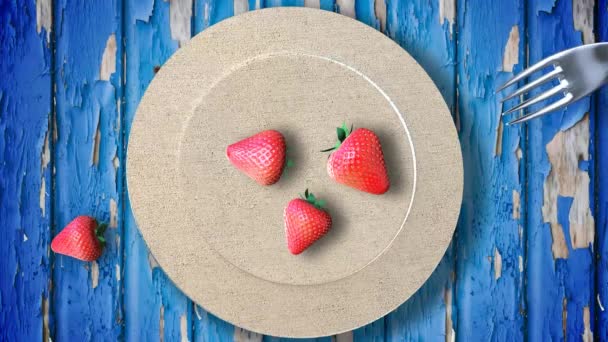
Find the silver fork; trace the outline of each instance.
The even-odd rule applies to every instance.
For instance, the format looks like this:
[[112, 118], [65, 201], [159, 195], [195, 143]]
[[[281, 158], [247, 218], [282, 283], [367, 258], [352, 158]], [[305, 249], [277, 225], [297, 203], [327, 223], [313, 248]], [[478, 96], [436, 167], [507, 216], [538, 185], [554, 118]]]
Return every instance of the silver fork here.
[[548, 66], [553, 66], [553, 70], [543, 75], [537, 79], [523, 86], [501, 100], [501, 103], [508, 100], [527, 93], [539, 86], [554, 79], [560, 81], [557, 85], [546, 91], [522, 102], [510, 109], [503, 112], [501, 116], [515, 112], [552, 97], [561, 93], [560, 98], [537, 111], [520, 117], [508, 123], [506, 125], [521, 123], [546, 114], [568, 105], [590, 94], [608, 81], [608, 43], [597, 43], [577, 47], [555, 54], [544, 59], [528, 68], [508, 81], [498, 89], [497, 93], [538, 71]]

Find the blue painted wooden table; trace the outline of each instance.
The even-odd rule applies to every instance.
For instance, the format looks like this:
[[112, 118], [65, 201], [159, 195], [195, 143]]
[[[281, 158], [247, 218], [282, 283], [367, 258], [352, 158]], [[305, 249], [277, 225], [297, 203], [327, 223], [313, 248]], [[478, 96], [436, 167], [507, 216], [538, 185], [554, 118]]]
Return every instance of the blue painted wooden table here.
[[[0, 341], [75, 341], [98, 340], [171, 341], [276, 340], [239, 329], [209, 314], [189, 300], [168, 279], [148, 251], [133, 218], [125, 187], [125, 154], [130, 127], [138, 102], [159, 67], [190, 37], [221, 20], [245, 11], [274, 6], [309, 6], [349, 15], [385, 33], [413, 55], [433, 78], [451, 109], [460, 135], [465, 171], [465, 192], [459, 224], [453, 242], [434, 274], [411, 299], [387, 316], [357, 330], [331, 338], [341, 341], [423, 340], [427, 341], [608, 340], [608, 176], [608, 89], [563, 110], [525, 126], [507, 127], [498, 119], [501, 106], [493, 90], [514, 73], [548, 55], [573, 46], [608, 39], [608, 0], [518, 0], [502, 1], [468, 0], [151, 0], [0, 0]], [[50, 252], [50, 240], [77, 214], [90, 214], [110, 223], [107, 249], [99, 260], [88, 264]]]

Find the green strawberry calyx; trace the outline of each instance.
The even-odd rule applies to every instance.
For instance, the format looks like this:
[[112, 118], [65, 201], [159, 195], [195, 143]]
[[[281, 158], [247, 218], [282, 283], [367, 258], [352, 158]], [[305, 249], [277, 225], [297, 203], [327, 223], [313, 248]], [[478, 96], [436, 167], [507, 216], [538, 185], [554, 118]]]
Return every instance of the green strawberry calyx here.
[[104, 235], [105, 232], [108, 226], [108, 224], [104, 223], [97, 224], [97, 225], [95, 229], [95, 235], [98, 240], [100, 243], [102, 248], [105, 246], [106, 242]]
[[314, 206], [319, 209], [324, 209], [324, 206], [326, 202], [315, 197], [313, 193], [309, 192], [307, 188], [304, 193], [304, 195], [301, 195], [301, 198]]
[[347, 126], [344, 122], [341, 127], [336, 128], [338, 140], [334, 146], [334, 147], [329, 148], [321, 151], [322, 152], [327, 152], [335, 150], [337, 150], [345, 140], [352, 132], [353, 131], [353, 127], [351, 124], [350, 130]]

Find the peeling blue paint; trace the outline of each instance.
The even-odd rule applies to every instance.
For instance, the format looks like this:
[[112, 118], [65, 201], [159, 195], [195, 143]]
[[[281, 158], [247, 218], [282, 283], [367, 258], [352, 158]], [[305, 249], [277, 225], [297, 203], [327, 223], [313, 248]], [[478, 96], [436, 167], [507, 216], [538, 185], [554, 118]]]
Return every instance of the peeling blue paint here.
[[[503, 131], [499, 130], [500, 111], [499, 98], [493, 94], [495, 89], [512, 75], [502, 71], [504, 51], [511, 31], [515, 25], [523, 35], [525, 31], [523, 1], [501, 1], [491, 2], [479, 0], [458, 3], [458, 81], [460, 135], [465, 175], [463, 203], [459, 224], [457, 230], [456, 302], [458, 314], [456, 332], [458, 339], [474, 341], [496, 340], [500, 341], [523, 340], [524, 319], [523, 310], [523, 274], [518, 271], [518, 259], [524, 255], [524, 242], [519, 233], [520, 221], [512, 216], [513, 190], [521, 193], [523, 181], [518, 160], [515, 152], [519, 146], [522, 133], [521, 127], [503, 127]], [[497, 249], [502, 255], [502, 276], [496, 280], [493, 260]], [[518, 49], [519, 61], [524, 61], [524, 42], [521, 38]], [[514, 70], [521, 70], [522, 62]], [[502, 147], [497, 148], [500, 138]]]
[[[54, 217], [55, 235], [76, 216], [84, 214], [93, 216], [101, 221], [110, 222], [110, 200], [119, 201], [117, 177], [113, 162], [121, 139], [119, 131], [120, 119], [118, 105], [122, 79], [119, 72], [112, 75], [109, 81], [100, 81], [100, 67], [107, 40], [113, 34], [121, 42], [121, 3], [116, 1], [85, 2], [66, 0], [54, 2], [54, 33], [56, 45], [55, 64], [56, 141], [53, 152], [55, 170]], [[122, 265], [122, 252], [117, 240], [122, 236], [118, 227], [106, 230], [107, 243], [102, 257], [97, 261], [99, 272], [98, 285], [94, 288], [91, 269], [94, 265], [56, 254], [53, 266], [53, 293], [52, 310], [55, 316], [55, 329], [51, 333], [53, 340], [88, 340], [92, 338], [112, 340], [117, 339], [121, 334], [122, 309], [120, 283], [116, 274], [116, 265]], [[97, 131], [100, 137], [98, 164], [94, 165], [93, 156]], [[116, 70], [121, 70], [121, 59], [117, 58]]]
[[[192, 320], [192, 303], [175, 286], [161, 270], [151, 265], [149, 251], [139, 232], [131, 210], [128, 199], [125, 195], [125, 226], [125, 270], [124, 283], [125, 336], [127, 340], [142, 341], [158, 341], [162, 335], [167, 342], [181, 339], [180, 321], [184, 315], [187, 321], [187, 334], [191, 336], [190, 328]], [[126, 93], [125, 116], [123, 122], [125, 136], [128, 136], [138, 103], [155, 74], [155, 68], [159, 68], [178, 49], [178, 42], [171, 39], [169, 2], [149, 0], [147, 1], [129, 1], [126, 5], [125, 21], [126, 49]]]
[[[527, 339], [532, 340], [563, 340], [580, 339], [583, 331], [583, 307], [589, 307], [592, 318], [595, 312], [595, 293], [593, 255], [591, 248], [572, 250], [569, 242], [570, 253], [567, 259], [554, 259], [551, 249], [553, 239], [549, 225], [543, 217], [542, 211], [545, 181], [549, 174], [551, 167], [546, 151], [546, 146], [558, 132], [568, 129], [581, 120], [584, 114], [593, 110], [590, 106], [590, 99], [586, 98], [563, 110], [530, 122], [528, 126], [528, 180], [527, 191], [529, 199], [527, 224], [528, 256], [526, 264], [528, 277], [527, 282], [528, 314]], [[532, 64], [554, 53], [582, 44], [581, 34], [573, 29], [572, 1], [561, 0], [555, 1], [532, 0], [528, 4], [529, 59]], [[569, 239], [569, 199], [558, 199], [558, 222], [562, 224], [566, 238]], [[594, 182], [592, 178], [590, 204], [593, 209], [593, 190]], [[590, 323], [590, 328], [593, 332], [595, 323], [593, 318]], [[565, 314], [565, 334], [561, 323]], [[591, 129], [593, 129], [594, 121], [593, 112], [591, 116]], [[531, 107], [532, 111], [538, 109], [539, 105]], [[594, 165], [593, 158], [588, 164]]]
[[[46, 165], [42, 160], [44, 149], [45, 137], [49, 132], [49, 123], [52, 105], [51, 52], [46, 30], [37, 33], [35, 1], [0, 2], [0, 301], [0, 340], [12, 341], [25, 340], [43, 340], [43, 304], [49, 297], [50, 259], [47, 252], [50, 241], [50, 224], [51, 210], [50, 201], [52, 197], [51, 164]], [[39, 195], [44, 179], [46, 197], [41, 204]]]

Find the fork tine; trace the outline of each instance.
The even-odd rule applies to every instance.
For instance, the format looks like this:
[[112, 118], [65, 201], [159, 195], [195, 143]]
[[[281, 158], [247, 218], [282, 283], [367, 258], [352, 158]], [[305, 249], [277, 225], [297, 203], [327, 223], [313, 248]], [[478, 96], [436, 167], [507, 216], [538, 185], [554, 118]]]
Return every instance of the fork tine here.
[[554, 62], [554, 56], [549, 56], [526, 69], [508, 81], [497, 89], [496, 92], [497, 93], [512, 85], [535, 72], [541, 69]]
[[508, 114], [522, 109], [551, 97], [557, 94], [566, 88], [566, 86], [564, 83], [560, 83], [560, 84], [554, 87], [547, 91], [527, 100], [512, 108], [502, 113], [503, 116]]
[[549, 112], [554, 111], [568, 105], [572, 102], [573, 98], [573, 94], [567, 94], [565, 97], [555, 102], [550, 105], [539, 110], [533, 113], [526, 115], [514, 120], [507, 123], [506, 125], [508, 126], [520, 123], [522, 123], [535, 118], [543, 115]]
[[501, 103], [518, 96], [528, 92], [534, 88], [543, 84], [553, 79], [557, 76], [561, 74], [563, 70], [558, 65], [555, 69], [539, 78], [522, 87], [511, 94], [500, 100]]

